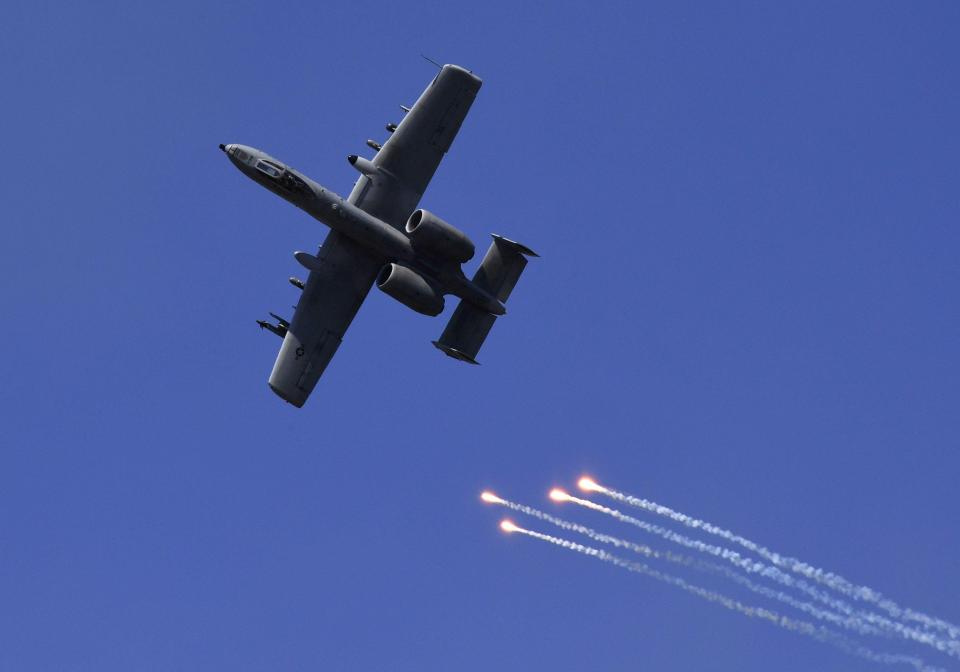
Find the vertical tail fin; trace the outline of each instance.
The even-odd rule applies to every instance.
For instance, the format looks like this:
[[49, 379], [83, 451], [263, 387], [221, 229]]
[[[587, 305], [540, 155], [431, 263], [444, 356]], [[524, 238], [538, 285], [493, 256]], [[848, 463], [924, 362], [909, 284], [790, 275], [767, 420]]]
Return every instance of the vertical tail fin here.
[[[536, 253], [523, 245], [494, 234], [492, 243], [474, 277], [474, 282], [502, 302], [506, 302], [527, 263], [527, 256], [538, 257]], [[497, 317], [468, 302], [461, 300], [439, 340], [432, 342], [435, 346], [449, 356], [473, 364], [478, 364], [475, 358]]]

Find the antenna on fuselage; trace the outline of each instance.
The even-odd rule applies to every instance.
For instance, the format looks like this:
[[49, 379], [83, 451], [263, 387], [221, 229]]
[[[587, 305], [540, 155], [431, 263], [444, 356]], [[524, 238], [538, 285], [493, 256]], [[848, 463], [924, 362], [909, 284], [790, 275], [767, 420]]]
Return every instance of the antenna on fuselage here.
[[421, 57], [437, 67], [437, 68], [442, 70], [443, 66], [427, 56], [421, 53]]

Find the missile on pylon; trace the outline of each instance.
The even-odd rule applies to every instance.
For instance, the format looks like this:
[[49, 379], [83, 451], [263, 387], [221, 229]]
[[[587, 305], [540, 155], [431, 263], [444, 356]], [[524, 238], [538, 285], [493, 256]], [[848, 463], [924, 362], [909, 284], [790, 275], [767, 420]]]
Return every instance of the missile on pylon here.
[[275, 325], [269, 322], [261, 320], [256, 320], [261, 329], [266, 329], [271, 332], [282, 338], [286, 337], [287, 327], [283, 324]]
[[278, 321], [279, 325], [285, 329], [289, 327], [290, 325], [289, 321], [286, 320], [275, 314], [271, 312], [269, 314]]

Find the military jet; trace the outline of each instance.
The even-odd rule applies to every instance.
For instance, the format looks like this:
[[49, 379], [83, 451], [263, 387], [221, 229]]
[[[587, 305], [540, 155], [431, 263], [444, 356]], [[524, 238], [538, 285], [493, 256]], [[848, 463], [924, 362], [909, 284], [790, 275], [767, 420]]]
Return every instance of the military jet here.
[[400, 106], [406, 114], [400, 123], [385, 126], [391, 135], [383, 145], [369, 139], [366, 144], [376, 153], [372, 161], [353, 154], [346, 159], [361, 175], [346, 199], [260, 150], [240, 144], [218, 145], [242, 173], [331, 228], [316, 255], [298, 251], [293, 257], [310, 272], [305, 282], [292, 276], [290, 283], [302, 290], [291, 322], [272, 314], [278, 324], [258, 320], [258, 324], [284, 339], [268, 382], [274, 392], [295, 407], [302, 407], [338, 348], [349, 325], [373, 285], [418, 313], [435, 316], [443, 312], [446, 293], [461, 299], [440, 338], [432, 344], [449, 356], [472, 365], [497, 316], [505, 314], [505, 304], [530, 256], [539, 256], [523, 245], [496, 235], [472, 280], [465, 276], [460, 265], [474, 257], [474, 243], [461, 231], [417, 204], [460, 128], [483, 82], [470, 71], [455, 65], [444, 65], [412, 107]]

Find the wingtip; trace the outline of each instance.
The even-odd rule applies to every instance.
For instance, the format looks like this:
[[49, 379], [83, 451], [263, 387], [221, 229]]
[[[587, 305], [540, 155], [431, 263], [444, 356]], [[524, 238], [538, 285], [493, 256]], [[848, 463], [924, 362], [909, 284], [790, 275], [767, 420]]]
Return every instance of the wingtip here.
[[279, 388], [268, 382], [269, 388], [279, 397], [289, 404], [297, 408], [302, 408], [306, 401], [306, 397], [291, 397]]

